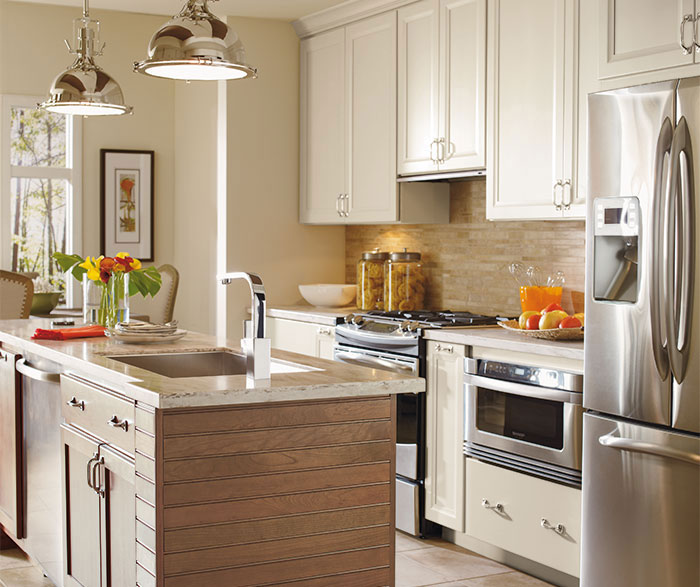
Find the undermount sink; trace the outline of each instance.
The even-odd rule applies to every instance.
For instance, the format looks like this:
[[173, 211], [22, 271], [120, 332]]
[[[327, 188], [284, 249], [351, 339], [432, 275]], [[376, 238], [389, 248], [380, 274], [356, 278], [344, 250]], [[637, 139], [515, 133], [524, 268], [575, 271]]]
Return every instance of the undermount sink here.
[[[236, 353], [221, 351], [206, 352], [172, 353], [144, 355], [107, 356], [107, 358], [171, 378], [178, 378], [241, 375], [246, 375], [246, 357]], [[273, 359], [271, 363], [271, 374], [283, 374], [313, 372], [321, 370], [312, 367]]]

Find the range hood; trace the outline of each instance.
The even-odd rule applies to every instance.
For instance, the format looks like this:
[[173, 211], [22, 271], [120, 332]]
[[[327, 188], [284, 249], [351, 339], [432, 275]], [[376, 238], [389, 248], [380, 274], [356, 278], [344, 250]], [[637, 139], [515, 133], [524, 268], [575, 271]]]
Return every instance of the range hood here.
[[414, 175], [397, 177], [397, 182], [402, 183], [427, 181], [431, 182], [452, 181], [470, 179], [477, 179], [486, 176], [486, 169], [479, 169], [475, 170], [450, 172], [444, 172]]

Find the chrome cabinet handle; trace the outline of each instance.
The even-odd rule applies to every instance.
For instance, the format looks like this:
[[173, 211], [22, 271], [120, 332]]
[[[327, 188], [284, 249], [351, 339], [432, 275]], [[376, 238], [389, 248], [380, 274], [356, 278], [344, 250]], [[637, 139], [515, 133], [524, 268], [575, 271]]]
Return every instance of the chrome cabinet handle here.
[[120, 428], [127, 432], [129, 427], [127, 419], [120, 420], [117, 415], [113, 415], [111, 419], [107, 421], [109, 425], [116, 428]]
[[95, 488], [92, 482], [92, 478], [93, 476], [92, 471], [92, 467], [93, 463], [99, 460], [99, 454], [95, 453], [93, 457], [88, 461], [86, 467], [87, 479], [87, 483], [89, 487], [95, 490]]
[[104, 463], [104, 457], [99, 457], [94, 460], [91, 471], [91, 475], [92, 483], [88, 485], [90, 485], [96, 493], [102, 497], [106, 496], [105, 495], [104, 487], [103, 487], [98, 478], [100, 468]]
[[65, 404], [72, 408], [77, 408], [84, 412], [85, 409], [85, 403], [83, 400], [79, 400], [74, 396]]
[[[573, 200], [572, 185], [572, 181], [569, 179], [565, 179], [562, 184], [562, 199], [563, 209], [569, 211], [571, 207]], [[568, 201], [566, 200], [567, 186], [568, 188], [568, 192], [569, 196]]]
[[440, 164], [444, 164], [446, 159], [446, 142], [445, 138], [440, 138], [437, 140], [438, 152], [438, 157], [437, 162]]
[[[562, 204], [557, 202], [557, 190], [558, 186], [563, 188], [563, 184], [562, 180], [557, 180], [553, 187], [553, 204], [558, 212], [562, 210]], [[563, 201], [563, 197], [562, 195], [562, 199]]]
[[332, 334], [331, 329], [329, 328], [321, 327], [323, 328], [319, 328], [318, 334], [320, 335], [329, 336]]
[[454, 347], [452, 346], [443, 346], [439, 344], [436, 345], [436, 350], [439, 352], [453, 353], [454, 351]]
[[566, 533], [566, 529], [564, 525], [560, 524], [552, 525], [546, 518], [542, 518], [540, 524], [541, 522], [541, 527], [548, 530], [552, 530], [558, 534], [562, 535]]
[[341, 203], [343, 195], [339, 193], [336, 199], [336, 211], [341, 218], [343, 215], [341, 209]]
[[[681, 22], [680, 27], [680, 47], [682, 48], [684, 56], [691, 54], [695, 45], [696, 38], [695, 29], [696, 24], [694, 14], [686, 14]], [[693, 27], [693, 39], [689, 45], [685, 45], [685, 32], [687, 23], [691, 23]]]
[[698, 12], [695, 17], [694, 28], [694, 33], [693, 37], [694, 41], [695, 49], [697, 53], [700, 53], [700, 38], [698, 34], [698, 24], [700, 21], [700, 12]]
[[348, 194], [344, 194], [343, 198], [344, 206], [343, 204], [344, 215], [345, 217], [349, 217], [350, 213], [350, 195]]
[[503, 504], [499, 503], [494, 504], [496, 505], [491, 505], [489, 501], [485, 498], [483, 498], [481, 502], [482, 507], [486, 509], [493, 510], [499, 513], [503, 513], [504, 512], [504, 508]]
[[433, 147], [437, 146], [438, 139], [433, 139], [433, 140], [430, 144], [430, 160], [437, 165], [438, 161], [436, 154], [435, 156]]

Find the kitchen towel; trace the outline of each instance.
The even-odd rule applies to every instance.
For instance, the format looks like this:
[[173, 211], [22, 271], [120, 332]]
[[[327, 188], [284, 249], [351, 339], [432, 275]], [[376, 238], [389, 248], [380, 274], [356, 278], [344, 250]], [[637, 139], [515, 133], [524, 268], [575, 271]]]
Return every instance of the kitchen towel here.
[[72, 328], [50, 330], [37, 328], [31, 339], [46, 340], [57, 340], [61, 341], [79, 338], [97, 337], [105, 335], [105, 327], [98, 325], [87, 326]]

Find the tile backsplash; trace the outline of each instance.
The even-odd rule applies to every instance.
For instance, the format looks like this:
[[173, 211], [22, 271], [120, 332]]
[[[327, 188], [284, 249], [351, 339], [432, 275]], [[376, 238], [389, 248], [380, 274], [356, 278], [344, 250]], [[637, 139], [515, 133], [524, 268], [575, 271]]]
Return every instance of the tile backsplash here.
[[387, 251], [402, 250], [405, 246], [410, 251], [420, 251], [423, 256], [423, 265], [428, 281], [426, 304], [430, 309], [468, 310], [488, 314], [504, 314], [516, 316], [520, 313], [519, 292], [506, 267], [512, 262], [521, 260], [526, 266], [537, 265], [547, 272], [563, 271], [567, 279], [562, 303], [567, 310], [572, 311], [570, 290], [583, 291], [585, 270], [585, 221], [510, 221], [488, 222], [485, 216], [485, 179], [451, 183], [450, 223], [446, 225], [376, 225], [348, 226], [346, 230], [346, 271], [347, 283], [354, 283], [356, 279], [356, 263], [362, 252], [378, 247]]

